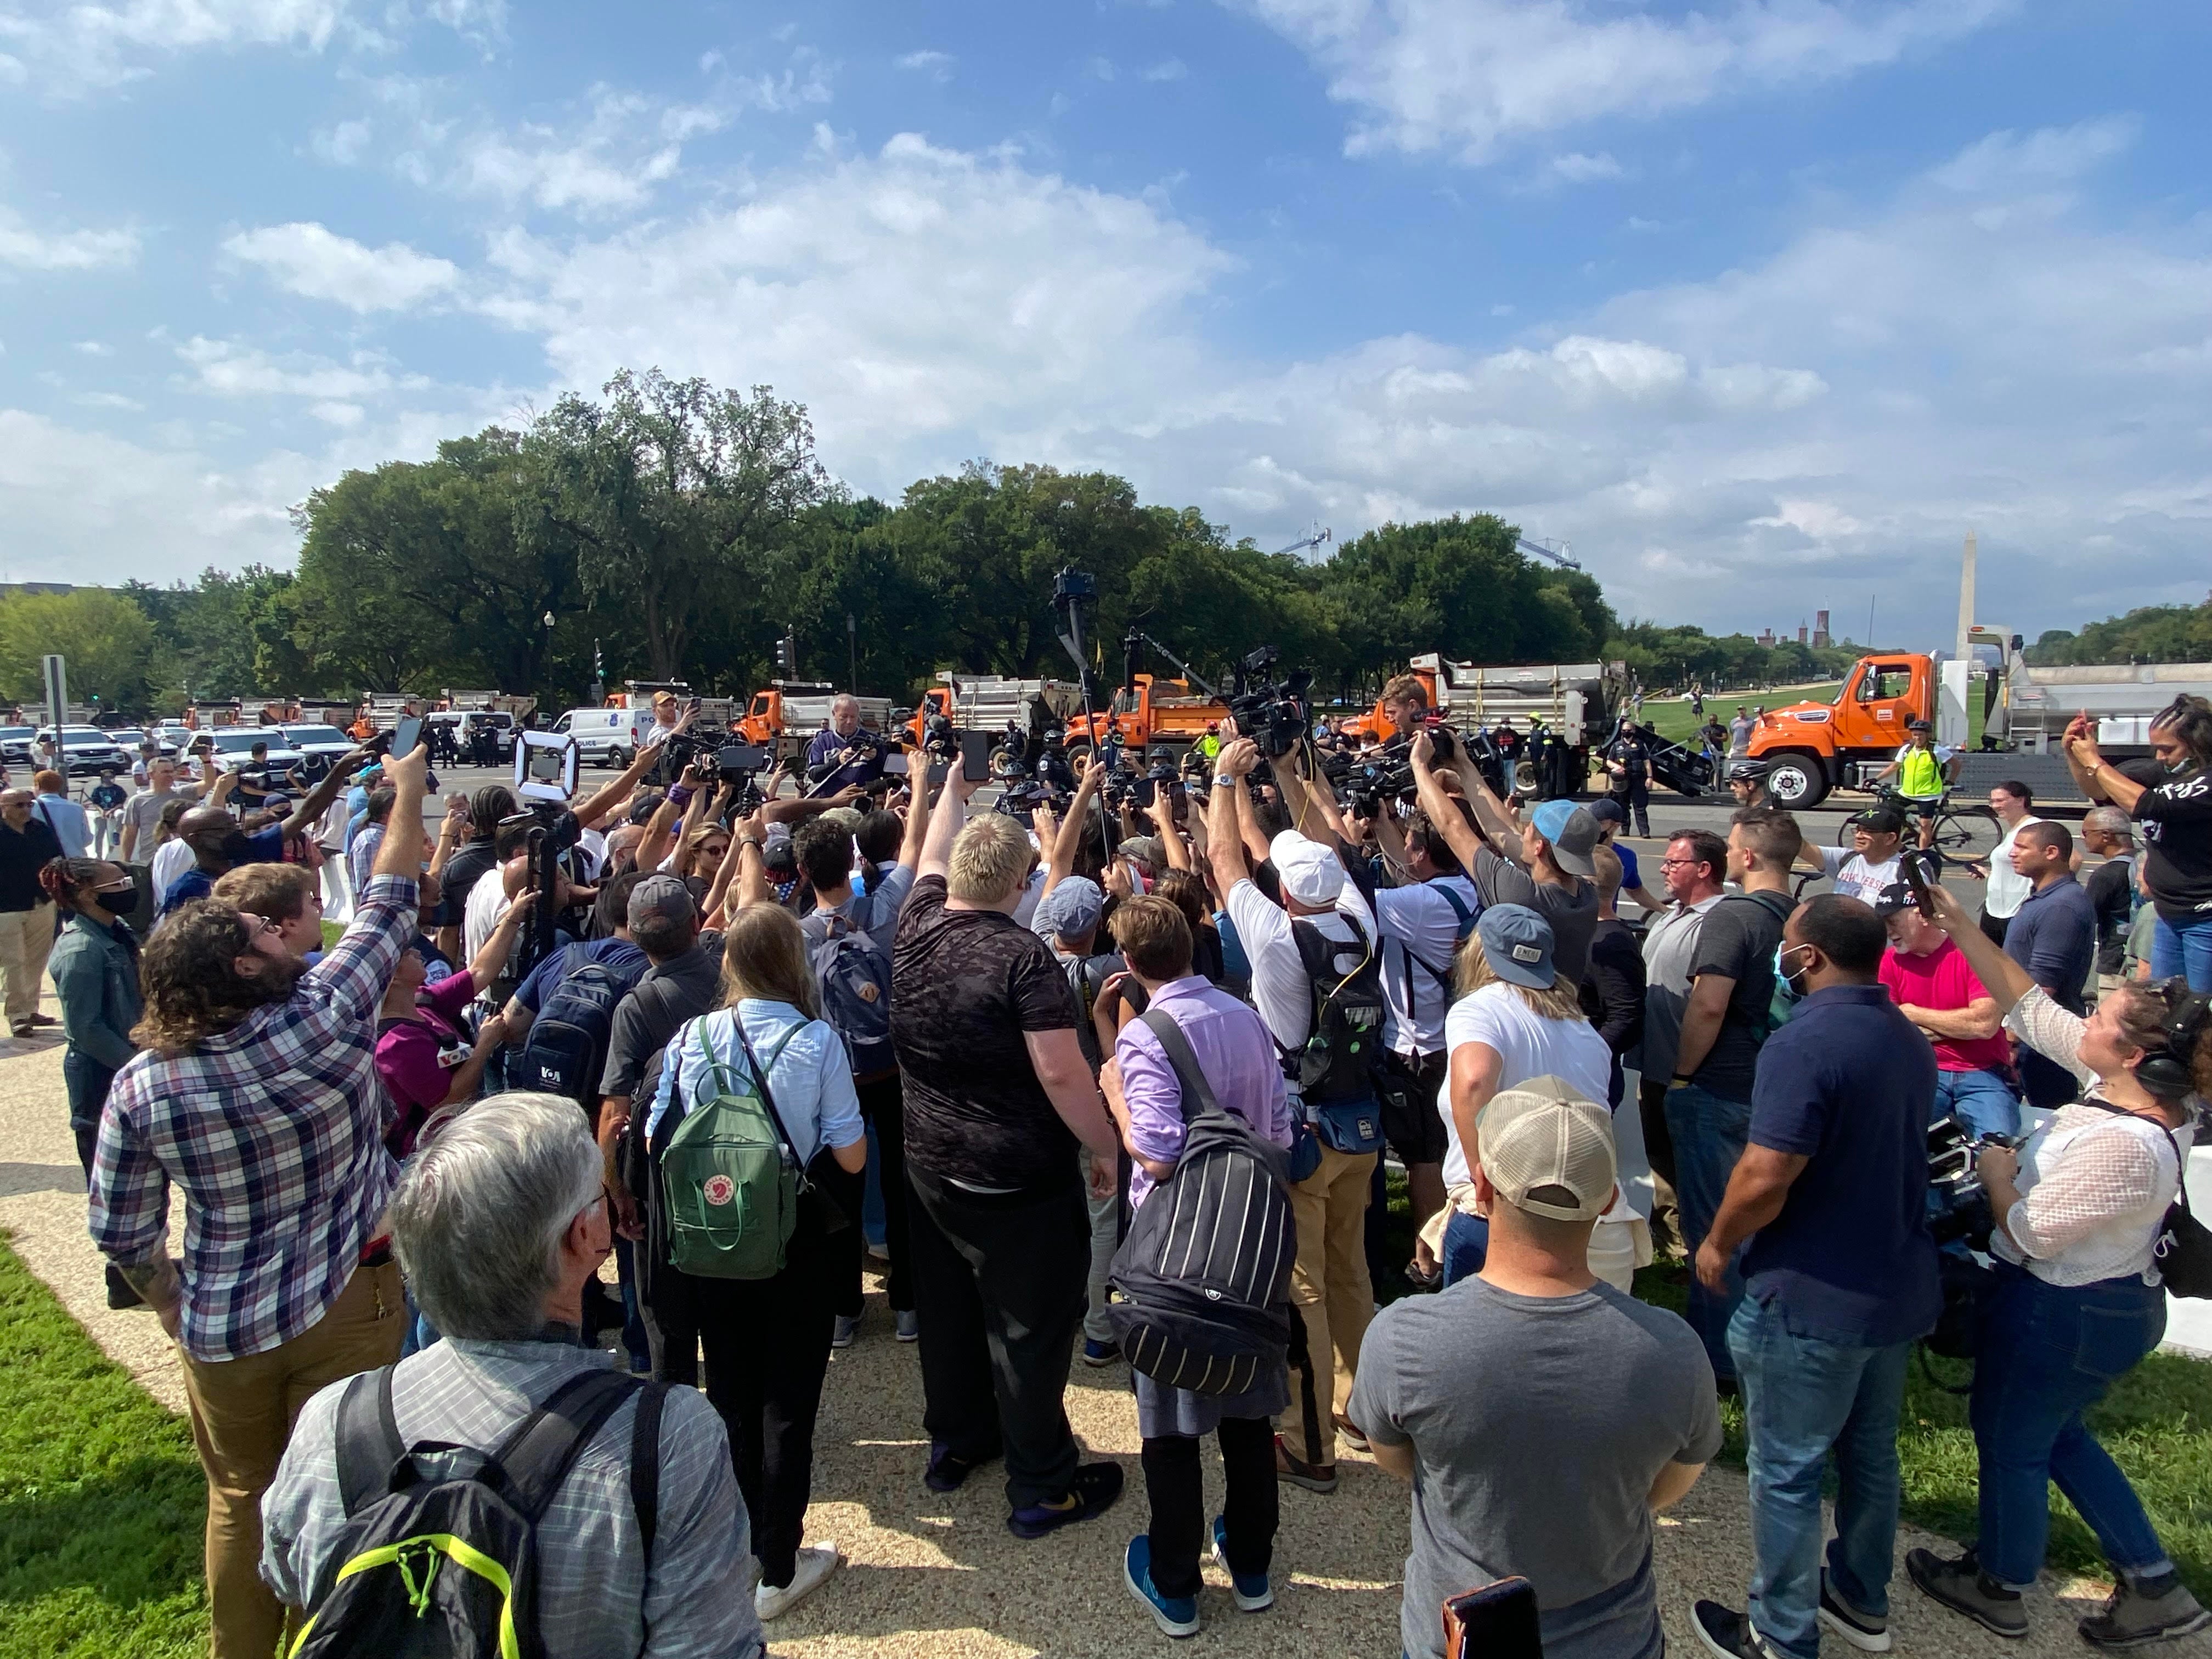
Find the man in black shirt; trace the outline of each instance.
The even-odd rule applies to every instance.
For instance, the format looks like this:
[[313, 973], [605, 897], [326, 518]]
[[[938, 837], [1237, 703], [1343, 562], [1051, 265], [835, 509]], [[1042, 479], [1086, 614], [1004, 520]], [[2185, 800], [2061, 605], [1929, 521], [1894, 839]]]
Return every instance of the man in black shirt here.
[[35, 813], [33, 792], [15, 787], [0, 793], [0, 972], [4, 972], [6, 1014], [14, 1036], [29, 1036], [34, 1027], [54, 1024], [54, 1018], [38, 1012], [40, 983], [55, 933], [55, 908], [39, 884], [39, 872], [50, 860], [62, 856], [62, 848], [52, 828]]
[[1121, 1495], [1122, 1470], [1112, 1462], [1082, 1464], [1062, 1405], [1075, 1333], [1084, 1314], [1091, 1232], [1075, 1147], [1090, 1147], [1093, 1191], [1113, 1191], [1119, 1143], [1077, 1037], [1078, 1011], [1065, 974], [1046, 943], [1012, 918], [1036, 856], [1016, 820], [994, 813], [963, 825], [969, 786], [954, 771], [931, 818], [915, 884], [901, 915], [893, 957], [892, 1035], [903, 1079], [912, 1264], [931, 1454], [925, 1480], [936, 1492], [955, 1491], [976, 1467], [1004, 1451], [1011, 1531], [1030, 1539], [1103, 1512]]
[[2131, 819], [2116, 806], [2094, 807], [2082, 822], [2081, 840], [2084, 851], [2104, 860], [2083, 881], [2094, 910], [2097, 925], [2095, 969], [2100, 994], [2115, 988], [2121, 972], [2126, 935], [2132, 920], [2136, 851]]
[[1644, 734], [1629, 719], [1621, 720], [1615, 738], [1602, 751], [1613, 797], [1633, 819], [1633, 834], [1647, 839], [1651, 836], [1648, 811], [1649, 802], [1650, 750]]
[[[1701, 922], [1665, 1109], [1676, 1164], [1675, 1185], [1685, 1245], [1694, 1253], [1709, 1231], [1748, 1135], [1757, 1059], [1769, 1030], [1776, 956], [1785, 922], [1795, 908], [1790, 871], [1802, 848], [1802, 835], [1790, 815], [1772, 808], [1753, 808], [1735, 814], [1729, 837], [1728, 874], [1743, 890], [1721, 898]], [[1733, 1385], [1735, 1367], [1726, 1341], [1727, 1325], [1742, 1296], [1741, 1279], [1730, 1267], [1720, 1293], [1693, 1279], [1688, 1312], [1723, 1385]]]

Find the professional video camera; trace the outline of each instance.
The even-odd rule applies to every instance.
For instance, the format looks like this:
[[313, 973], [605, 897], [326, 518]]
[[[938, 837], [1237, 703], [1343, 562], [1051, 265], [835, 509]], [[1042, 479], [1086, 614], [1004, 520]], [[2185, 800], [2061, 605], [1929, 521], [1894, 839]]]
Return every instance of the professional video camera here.
[[1107, 773], [1101, 789], [1101, 799], [1109, 811], [1118, 813], [1125, 805], [1140, 812], [1151, 809], [1163, 787], [1171, 790], [1181, 787], [1182, 778], [1175, 763], [1163, 757], [1154, 760], [1140, 774], [1128, 763], [1126, 751], [1116, 765]]
[[1228, 703], [1238, 733], [1254, 740], [1264, 758], [1273, 761], [1290, 753], [1306, 739], [1310, 726], [1310, 709], [1306, 696], [1314, 678], [1310, 670], [1294, 670], [1279, 680], [1269, 678], [1279, 655], [1275, 647], [1263, 645], [1235, 665], [1235, 690]]
[[958, 730], [949, 714], [933, 708], [923, 716], [923, 732], [921, 750], [930, 763], [949, 763], [959, 758], [962, 753]]
[[1034, 826], [1034, 811], [1041, 806], [1064, 812], [1070, 799], [1067, 793], [1039, 779], [1024, 779], [1009, 782], [1002, 790], [992, 810], [1014, 818], [1026, 828]]
[[744, 744], [727, 744], [714, 750], [714, 765], [718, 784], [737, 786], [736, 792], [725, 811], [725, 823], [733, 822], [760, 810], [765, 800], [759, 786], [759, 777], [773, 763], [773, 752], [764, 746]]
[[1998, 1135], [1974, 1137], [1966, 1124], [1954, 1115], [1933, 1122], [1926, 1133], [1930, 1191], [1930, 1230], [1939, 1246], [1956, 1241], [1976, 1251], [1987, 1252], [1995, 1222], [1992, 1205], [1975, 1176], [1975, 1159], [1981, 1148], [1987, 1146], [2014, 1146], [2020, 1138]]

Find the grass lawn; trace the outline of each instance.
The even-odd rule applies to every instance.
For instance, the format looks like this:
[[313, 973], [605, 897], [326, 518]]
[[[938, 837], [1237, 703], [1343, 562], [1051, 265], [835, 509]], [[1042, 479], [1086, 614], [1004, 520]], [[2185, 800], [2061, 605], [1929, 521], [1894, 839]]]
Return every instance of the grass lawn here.
[[208, 1638], [202, 1572], [204, 1486], [187, 1425], [159, 1406], [106, 1358], [10, 1249], [0, 1244], [0, 1659], [128, 1655], [137, 1659], [204, 1655]]
[[[1799, 687], [1783, 688], [1762, 693], [1709, 694], [1706, 699], [1707, 714], [1717, 717], [1724, 727], [1734, 716], [1738, 702], [1754, 710], [1763, 704], [1770, 711], [1795, 703], [1808, 702], [1832, 702], [1840, 689], [1840, 681]], [[1649, 698], [1644, 705], [1644, 720], [1662, 737], [1678, 742], [1690, 742], [1700, 723], [1686, 698], [1668, 699]]]
[[[2090, 1425], [2136, 1487], [2172, 1558], [2199, 1599], [2212, 1597], [2212, 1363], [2154, 1353], [2122, 1379], [2089, 1417]], [[1931, 1384], [1917, 1356], [1910, 1368], [1900, 1428], [1905, 1516], [1929, 1530], [1962, 1540], [1976, 1532], [1977, 1462], [1964, 1400]], [[2054, 1573], [2110, 1577], [2093, 1533], [2055, 1489], [2047, 1565]], [[1680, 1311], [1686, 1304], [1686, 1269], [1678, 1265], [1644, 1268], [1636, 1278], [1639, 1298]], [[1725, 1401], [1723, 1408], [1728, 1438], [1723, 1458], [1741, 1466], [1745, 1457], [1741, 1413], [1735, 1401]], [[1971, 1370], [1964, 1363], [1933, 1361], [1943, 1380], [1963, 1384]]]

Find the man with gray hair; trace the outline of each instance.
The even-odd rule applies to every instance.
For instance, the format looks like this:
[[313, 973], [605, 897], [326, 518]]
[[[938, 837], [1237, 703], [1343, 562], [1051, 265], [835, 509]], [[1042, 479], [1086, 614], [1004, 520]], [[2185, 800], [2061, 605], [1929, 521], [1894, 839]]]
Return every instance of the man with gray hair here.
[[862, 732], [860, 704], [850, 693], [842, 693], [831, 699], [829, 725], [811, 741], [805, 760], [809, 793], [817, 796], [832, 795], [849, 786], [864, 788], [884, 774], [887, 748], [874, 734]]
[[[264, 1507], [263, 1577], [284, 1603], [312, 1612], [328, 1593], [351, 1542], [347, 1517], [384, 1493], [359, 1493], [350, 1506], [342, 1480], [341, 1406], [350, 1389], [384, 1390], [391, 1430], [403, 1450], [428, 1443], [492, 1451], [573, 1379], [611, 1364], [606, 1353], [581, 1345], [582, 1292], [611, 1249], [612, 1232], [599, 1153], [572, 1100], [518, 1091], [482, 1100], [418, 1152], [391, 1202], [394, 1247], [417, 1303], [445, 1340], [387, 1369], [326, 1387], [307, 1401]], [[720, 1417], [694, 1389], [657, 1392], [641, 1383], [605, 1419], [568, 1467], [535, 1526], [537, 1638], [545, 1659], [637, 1654], [674, 1659], [757, 1659], [764, 1643], [754, 1606], [749, 1526]], [[653, 1456], [658, 1477], [634, 1478], [638, 1456]]]
[[2118, 807], [2108, 805], [2095, 807], [2084, 817], [2081, 831], [2082, 849], [2103, 861], [2083, 881], [2096, 917], [2095, 969], [2100, 996], [2115, 989], [2119, 981], [2129, 927], [2133, 918], [2136, 851], [2131, 818]]

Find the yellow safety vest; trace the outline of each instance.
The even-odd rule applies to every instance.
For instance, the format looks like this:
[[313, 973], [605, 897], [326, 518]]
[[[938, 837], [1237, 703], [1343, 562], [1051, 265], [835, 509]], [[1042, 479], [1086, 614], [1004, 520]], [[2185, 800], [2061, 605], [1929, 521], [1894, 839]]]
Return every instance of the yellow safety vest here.
[[1909, 797], [1930, 799], [1940, 797], [1943, 791], [1942, 768], [1933, 750], [1909, 746], [1900, 759], [1899, 792]]

